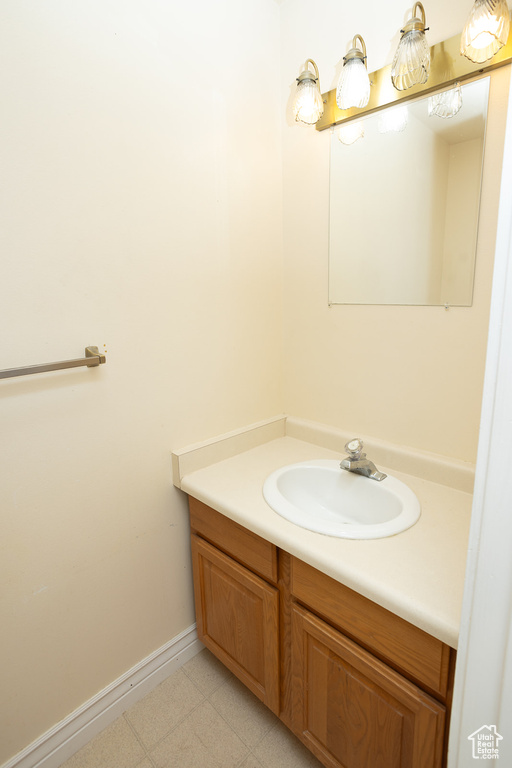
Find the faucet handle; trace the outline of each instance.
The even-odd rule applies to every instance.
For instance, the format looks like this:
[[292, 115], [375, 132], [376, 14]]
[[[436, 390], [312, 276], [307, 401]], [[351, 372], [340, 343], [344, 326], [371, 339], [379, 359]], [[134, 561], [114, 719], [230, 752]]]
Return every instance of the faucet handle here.
[[360, 459], [362, 455], [363, 447], [363, 441], [358, 438], [354, 438], [346, 443], [344, 448], [348, 455], [350, 459], [356, 461]]

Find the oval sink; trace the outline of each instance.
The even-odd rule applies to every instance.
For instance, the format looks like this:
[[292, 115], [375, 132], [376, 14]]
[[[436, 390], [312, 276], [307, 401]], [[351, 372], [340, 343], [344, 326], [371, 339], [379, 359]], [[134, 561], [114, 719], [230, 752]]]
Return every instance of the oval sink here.
[[332, 536], [355, 539], [370, 539], [386, 537], [402, 532], [416, 523], [420, 516], [420, 503], [412, 490], [399, 480], [389, 475], [381, 482], [341, 469], [337, 460], [316, 460], [285, 466], [272, 473], [266, 480], [263, 487], [264, 498], [271, 508], [281, 516], [301, 527]]

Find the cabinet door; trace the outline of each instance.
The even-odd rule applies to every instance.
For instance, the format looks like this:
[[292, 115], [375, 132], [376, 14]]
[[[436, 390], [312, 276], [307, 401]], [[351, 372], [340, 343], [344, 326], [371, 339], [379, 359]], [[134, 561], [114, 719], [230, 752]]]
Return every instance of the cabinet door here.
[[445, 709], [428, 695], [344, 636], [299, 606], [294, 604], [292, 614], [292, 718], [294, 731], [325, 765], [331, 768], [440, 768], [442, 761]]
[[278, 590], [197, 536], [192, 535], [192, 548], [196, 618], [199, 638], [241, 681], [275, 713], [279, 715], [279, 595]]

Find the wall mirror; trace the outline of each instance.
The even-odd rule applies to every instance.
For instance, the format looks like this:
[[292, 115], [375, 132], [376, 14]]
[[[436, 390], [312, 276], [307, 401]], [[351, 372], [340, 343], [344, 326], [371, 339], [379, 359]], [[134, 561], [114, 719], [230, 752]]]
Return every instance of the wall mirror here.
[[[471, 306], [472, 300], [482, 170], [489, 87], [489, 76], [460, 86], [460, 109], [451, 117], [440, 117], [433, 109], [446, 113], [447, 107], [438, 108], [429, 96], [369, 115], [358, 123], [350, 122], [333, 129], [331, 139], [330, 172], [329, 304], [382, 304]], [[339, 139], [339, 130], [345, 130], [344, 142]]]

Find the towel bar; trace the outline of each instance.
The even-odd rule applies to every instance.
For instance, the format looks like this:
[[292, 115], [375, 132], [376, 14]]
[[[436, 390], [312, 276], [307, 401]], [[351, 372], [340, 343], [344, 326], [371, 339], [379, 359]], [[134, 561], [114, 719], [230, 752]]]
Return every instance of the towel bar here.
[[97, 346], [89, 346], [85, 348], [85, 357], [52, 363], [0, 370], [0, 379], [20, 376], [69, 368], [73, 368], [82, 366], [93, 367], [106, 363], [106, 356], [100, 353]]

